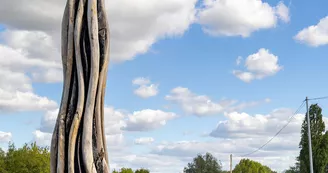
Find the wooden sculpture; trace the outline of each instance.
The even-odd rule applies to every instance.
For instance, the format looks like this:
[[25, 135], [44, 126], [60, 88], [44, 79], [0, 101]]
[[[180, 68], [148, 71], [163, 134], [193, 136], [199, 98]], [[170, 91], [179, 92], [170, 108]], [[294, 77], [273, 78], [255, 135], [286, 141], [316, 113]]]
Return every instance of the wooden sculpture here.
[[62, 27], [61, 46], [64, 80], [61, 103], [51, 142], [51, 173], [109, 173], [108, 158], [106, 144], [106, 136], [104, 130], [104, 101], [109, 58], [109, 30], [104, 0], [67, 0], [62, 22]]

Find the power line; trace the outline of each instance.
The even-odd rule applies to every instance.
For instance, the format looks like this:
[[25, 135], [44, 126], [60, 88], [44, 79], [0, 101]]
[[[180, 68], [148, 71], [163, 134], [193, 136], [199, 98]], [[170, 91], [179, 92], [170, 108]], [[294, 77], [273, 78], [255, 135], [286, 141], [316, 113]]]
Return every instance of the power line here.
[[317, 100], [328, 99], [328, 96], [324, 96], [326, 97], [322, 97], [307, 99], [310, 100]]
[[290, 118], [286, 124], [276, 133], [273, 137], [260, 147], [257, 149], [247, 154], [242, 155], [239, 157], [245, 157], [255, 153], [256, 152], [260, 150], [272, 141], [275, 137], [279, 135], [284, 128], [286, 128], [293, 119], [295, 115], [299, 113], [299, 112], [303, 107], [305, 103], [305, 101], [303, 101], [301, 105], [299, 107]]
[[[299, 113], [299, 112], [303, 107], [305, 103], [306, 100], [304, 100], [297, 110], [294, 113], [290, 118], [286, 124], [269, 140], [267, 142], [257, 149], [247, 154], [242, 155], [239, 157], [245, 157], [253, 154], [257, 152], [267, 145], [268, 144], [277, 136], [281, 133], [281, 131], [287, 127], [293, 119], [295, 115]], [[320, 97], [308, 99], [309, 100], [317, 100], [328, 99], [328, 96], [324, 96], [326, 97]]]

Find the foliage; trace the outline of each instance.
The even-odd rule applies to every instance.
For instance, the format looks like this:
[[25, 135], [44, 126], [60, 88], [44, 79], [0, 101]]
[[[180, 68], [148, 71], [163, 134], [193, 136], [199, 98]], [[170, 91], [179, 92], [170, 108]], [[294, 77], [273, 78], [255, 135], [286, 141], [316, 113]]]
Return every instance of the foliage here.
[[130, 168], [122, 168], [120, 172], [121, 173], [134, 173], [134, 171]]
[[184, 168], [184, 173], [220, 173], [222, 172], [221, 168], [222, 169], [221, 163], [217, 161], [217, 159], [209, 153], [204, 154], [206, 155], [199, 155], [193, 159], [193, 161], [194, 162], [188, 163], [187, 167]]
[[120, 171], [113, 170], [113, 172], [111, 173], [134, 173], [134, 171], [130, 168], [121, 168]]
[[290, 167], [287, 171], [286, 169], [284, 173], [299, 173], [300, 171], [300, 166], [299, 162], [296, 162], [295, 166]]
[[233, 171], [233, 173], [238, 173], [242, 172], [249, 173], [275, 173], [270, 168], [259, 163], [260, 162], [253, 161], [249, 159], [242, 159], [235, 167]]
[[294, 167], [291, 167], [287, 170], [283, 173], [299, 173], [298, 169], [297, 168], [293, 166]]
[[50, 154], [48, 148], [39, 147], [34, 143], [29, 145], [25, 144], [22, 148], [16, 149], [14, 145], [15, 144], [9, 144], [8, 150], [7, 153], [6, 153], [1, 150], [0, 151], [0, 172], [3, 173], [49, 173], [50, 171]]
[[151, 172], [147, 169], [146, 169], [140, 168], [142, 169], [138, 169], [134, 172], [137, 173], [149, 173]]
[[[22, 148], [17, 149], [14, 144], [9, 144], [7, 153], [0, 148], [0, 173], [50, 173], [50, 156], [49, 149], [45, 147], [40, 147], [35, 144], [37, 143], [33, 143], [29, 145], [25, 144]], [[123, 168], [118, 171], [115, 170], [111, 173], [149, 173], [149, 170], [143, 168], [139, 169], [134, 172], [131, 168]]]
[[[25, 144], [22, 148], [17, 149], [14, 144], [9, 144], [8, 151], [4, 152], [0, 147], [0, 173], [50, 173], [50, 156], [49, 149], [45, 147], [38, 147], [35, 142], [29, 145]], [[222, 167], [220, 162], [214, 156], [207, 152], [204, 156], [200, 154], [195, 157], [191, 163], [188, 163], [187, 167], [184, 168], [184, 173], [229, 173], [229, 171], [222, 171]], [[241, 172], [252, 173], [275, 173], [266, 166], [264, 166], [257, 162], [246, 159], [242, 159], [232, 172], [237, 173]], [[118, 171], [115, 170], [111, 173], [148, 173], [151, 172], [147, 169], [141, 168], [134, 171], [130, 168], [122, 168]], [[293, 170], [292, 169], [285, 173], [297, 173], [295, 172], [289, 172]]]
[[[313, 159], [313, 168], [315, 173], [324, 173], [327, 165], [328, 165], [328, 134], [325, 130], [325, 126], [324, 122], [322, 118], [322, 110], [316, 103], [310, 106], [309, 112], [311, 135]], [[309, 159], [308, 138], [307, 123], [307, 119], [305, 118], [302, 125], [301, 134], [301, 140], [299, 145], [300, 149], [300, 154], [297, 159], [300, 165], [299, 168], [300, 173], [306, 173], [310, 172]], [[295, 169], [297, 172], [297, 167]]]
[[6, 173], [7, 171], [5, 169], [5, 153], [0, 147], [0, 173]]
[[115, 170], [114, 169], [112, 173], [149, 173], [151, 172], [147, 169], [143, 169], [145, 168], [138, 169], [134, 172], [131, 168], [121, 168], [119, 171]]

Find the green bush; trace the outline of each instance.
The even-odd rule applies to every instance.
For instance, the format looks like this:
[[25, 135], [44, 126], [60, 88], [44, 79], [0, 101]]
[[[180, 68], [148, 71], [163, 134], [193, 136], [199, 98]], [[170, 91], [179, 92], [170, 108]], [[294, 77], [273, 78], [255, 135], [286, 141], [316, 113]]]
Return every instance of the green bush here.
[[31, 145], [26, 144], [21, 148], [17, 149], [14, 144], [9, 144], [8, 150], [6, 154], [1, 148], [0, 151], [0, 172], [3, 173], [50, 173], [50, 153], [48, 148], [44, 147], [38, 147], [35, 143], [29, 144]]

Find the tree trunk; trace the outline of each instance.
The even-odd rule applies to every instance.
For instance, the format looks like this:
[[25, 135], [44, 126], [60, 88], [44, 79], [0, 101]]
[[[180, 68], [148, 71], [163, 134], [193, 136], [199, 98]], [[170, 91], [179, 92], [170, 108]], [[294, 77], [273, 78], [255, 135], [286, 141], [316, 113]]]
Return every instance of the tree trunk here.
[[59, 111], [51, 142], [51, 173], [83, 173], [109, 173], [108, 160], [104, 127], [104, 100], [107, 74], [109, 59], [109, 30], [105, 8], [104, 0], [67, 0], [67, 2], [62, 22], [62, 40], [61, 45], [64, 80], [63, 92]]

